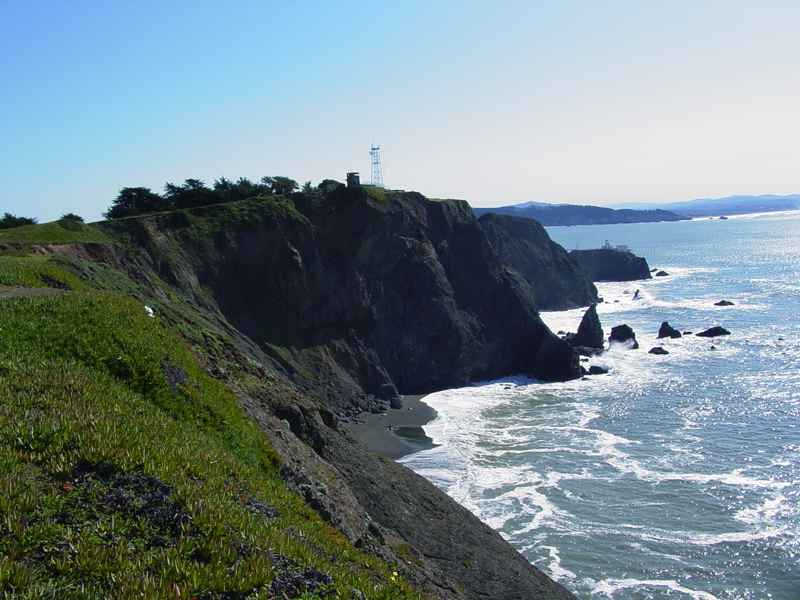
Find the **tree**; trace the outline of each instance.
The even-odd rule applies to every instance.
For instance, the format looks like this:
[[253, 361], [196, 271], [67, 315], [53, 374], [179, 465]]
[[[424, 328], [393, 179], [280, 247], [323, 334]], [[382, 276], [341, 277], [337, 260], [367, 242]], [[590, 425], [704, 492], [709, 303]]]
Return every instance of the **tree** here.
[[287, 195], [299, 188], [298, 183], [294, 180], [287, 177], [278, 176], [270, 177], [265, 176], [261, 178], [261, 183], [269, 188], [270, 192], [275, 195]]
[[107, 211], [102, 214], [107, 219], [121, 218], [170, 208], [170, 201], [156, 193], [145, 187], [126, 187], [121, 189], [117, 197], [113, 200], [112, 204]]
[[184, 184], [178, 186], [169, 182], [164, 185], [164, 196], [169, 199], [176, 208], [189, 208], [219, 203], [225, 201], [224, 197], [216, 194], [204, 184], [202, 180], [189, 178], [185, 180]]
[[323, 179], [318, 186], [318, 189], [327, 194], [336, 189], [345, 186], [343, 183], [332, 179]]

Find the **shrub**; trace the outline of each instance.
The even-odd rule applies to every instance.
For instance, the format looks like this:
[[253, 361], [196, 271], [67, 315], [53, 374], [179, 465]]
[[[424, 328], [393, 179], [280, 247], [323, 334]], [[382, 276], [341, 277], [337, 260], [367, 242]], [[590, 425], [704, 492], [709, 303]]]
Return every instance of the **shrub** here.
[[2, 218], [0, 218], [0, 229], [5, 229], [14, 228], [26, 225], [30, 225], [38, 223], [37, 218], [19, 217], [6, 211]]

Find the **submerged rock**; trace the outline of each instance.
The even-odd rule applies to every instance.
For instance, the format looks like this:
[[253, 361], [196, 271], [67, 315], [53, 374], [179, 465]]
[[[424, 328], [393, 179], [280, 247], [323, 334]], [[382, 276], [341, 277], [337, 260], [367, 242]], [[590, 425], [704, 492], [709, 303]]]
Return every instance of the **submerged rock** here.
[[725, 300], [720, 300], [720, 301], [713, 304], [716, 306], [732, 306], [735, 304], [731, 301]]
[[639, 347], [637, 340], [636, 342], [635, 334], [631, 327], [626, 324], [619, 325], [612, 328], [609, 338], [609, 343], [615, 342], [622, 343], [632, 341], [633, 343], [631, 347], [633, 349], [638, 349]]
[[651, 354], [660, 355], [666, 355], [670, 353], [664, 348], [659, 346], [658, 347], [654, 347], [649, 350], [650, 355]]

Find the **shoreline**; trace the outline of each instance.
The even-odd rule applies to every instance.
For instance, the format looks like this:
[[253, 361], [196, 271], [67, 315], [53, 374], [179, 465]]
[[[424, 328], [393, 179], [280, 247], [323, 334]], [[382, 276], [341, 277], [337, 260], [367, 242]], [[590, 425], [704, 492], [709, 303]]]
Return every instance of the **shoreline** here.
[[370, 451], [390, 459], [396, 460], [413, 453], [433, 448], [437, 446], [424, 432], [423, 427], [438, 418], [438, 413], [423, 401], [425, 395], [403, 395], [403, 409], [390, 409], [379, 414], [361, 413], [358, 417], [359, 422], [344, 423], [346, 427], [365, 443]]

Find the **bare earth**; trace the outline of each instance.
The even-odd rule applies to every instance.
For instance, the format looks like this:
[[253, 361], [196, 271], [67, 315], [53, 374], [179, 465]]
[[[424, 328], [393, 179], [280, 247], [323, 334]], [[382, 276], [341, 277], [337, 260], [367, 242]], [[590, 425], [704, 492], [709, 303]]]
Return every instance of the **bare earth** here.
[[19, 286], [14, 286], [0, 285], [0, 299], [5, 298], [19, 296], [27, 296], [46, 295], [63, 292], [61, 289], [49, 288], [30, 288]]

